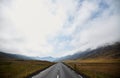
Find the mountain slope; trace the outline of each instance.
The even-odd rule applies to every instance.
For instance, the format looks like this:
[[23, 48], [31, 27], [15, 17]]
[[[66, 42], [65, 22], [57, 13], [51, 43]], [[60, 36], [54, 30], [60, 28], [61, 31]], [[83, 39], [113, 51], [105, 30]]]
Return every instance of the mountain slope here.
[[15, 54], [11, 54], [2, 52], [0, 52], [0, 59], [16, 59], [27, 60], [31, 60], [32, 58], [22, 55]]
[[78, 57], [83, 59], [94, 58], [111, 58], [115, 59], [120, 58], [120, 43], [114, 43], [116, 44], [105, 46], [106, 47], [101, 47], [94, 50], [92, 50], [89, 52], [80, 57]]
[[32, 57], [37, 60], [38, 60], [51, 61], [51, 62], [55, 60], [57, 58], [54, 58], [49, 56], [47, 57]]
[[110, 59], [108, 58], [116, 59], [120, 58], [120, 43], [118, 42], [114, 44], [101, 47], [98, 48], [93, 50], [87, 50], [83, 52], [79, 52], [72, 55], [67, 56], [57, 59], [57, 61], [69, 60], [82, 59], [90, 59], [99, 58], [103, 58], [108, 59], [106, 58]]
[[13, 54], [2, 52], [0, 52], [0, 59], [3, 59], [1, 60], [6, 59], [14, 59], [27, 60], [38, 60], [49, 61], [53, 61], [57, 58], [49, 57], [30, 57], [22, 55], [17, 54]]

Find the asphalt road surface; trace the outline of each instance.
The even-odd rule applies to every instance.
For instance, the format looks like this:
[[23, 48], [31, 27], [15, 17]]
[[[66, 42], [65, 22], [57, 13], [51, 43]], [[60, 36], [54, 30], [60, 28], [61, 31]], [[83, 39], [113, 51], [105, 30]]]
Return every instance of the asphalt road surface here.
[[54, 65], [41, 72], [31, 78], [83, 78], [83, 77], [76, 73], [72, 70], [62, 63], [58, 63]]

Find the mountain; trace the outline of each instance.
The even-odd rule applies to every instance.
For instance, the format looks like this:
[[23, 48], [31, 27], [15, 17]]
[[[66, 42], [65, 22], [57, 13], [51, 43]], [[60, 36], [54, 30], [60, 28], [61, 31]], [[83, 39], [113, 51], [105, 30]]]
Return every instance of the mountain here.
[[54, 58], [49, 56], [47, 57], [32, 57], [37, 60], [38, 60], [51, 61], [51, 62], [55, 60], [57, 58]]
[[24, 60], [40, 60], [49, 61], [53, 61], [57, 58], [49, 57], [30, 57], [22, 55], [17, 54], [13, 54], [2, 52], [0, 52], [0, 60], [7, 59], [11, 59]]
[[12, 59], [25, 60], [32, 60], [32, 58], [27, 56], [17, 54], [13, 54], [2, 52], [0, 52], [0, 59]]
[[111, 58], [116, 59], [120, 58], [120, 44], [118, 41], [117, 43], [110, 45], [100, 47], [92, 50], [88, 49], [88, 50], [82, 52], [78, 52], [72, 55], [64, 56], [66, 57], [55, 58], [48, 56], [50, 57], [30, 57], [22, 55], [16, 54], [12, 54], [8, 53], [0, 52], [0, 59], [15, 59], [30, 60], [38, 60], [53, 61], [57, 61], [70, 60], [81, 59], [85, 59], [100, 58], [106, 58], [104, 59], [109, 58], [107, 59]]
[[108, 58], [116, 59], [120, 58], [120, 44], [118, 41], [117, 43], [110, 45], [104, 46], [91, 50], [87, 50], [82, 52], [78, 52], [72, 55], [67, 55], [69, 56], [62, 57], [56, 60], [57, 61], [69, 60], [82, 59], [88, 59], [101, 58], [110, 59]]

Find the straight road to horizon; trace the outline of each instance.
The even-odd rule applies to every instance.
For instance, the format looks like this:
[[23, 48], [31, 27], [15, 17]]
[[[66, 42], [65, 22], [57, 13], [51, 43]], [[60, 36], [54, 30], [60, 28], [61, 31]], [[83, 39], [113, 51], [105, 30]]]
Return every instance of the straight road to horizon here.
[[76, 73], [72, 70], [62, 63], [58, 63], [54, 65], [41, 72], [31, 78], [83, 78], [83, 77]]

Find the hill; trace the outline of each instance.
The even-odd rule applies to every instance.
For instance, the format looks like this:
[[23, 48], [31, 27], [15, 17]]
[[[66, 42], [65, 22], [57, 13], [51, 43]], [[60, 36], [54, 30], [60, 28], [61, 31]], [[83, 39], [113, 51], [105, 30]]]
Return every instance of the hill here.
[[109, 59], [116, 59], [120, 58], [120, 44], [118, 41], [117, 43], [110, 45], [104, 46], [91, 50], [87, 50], [82, 52], [78, 52], [72, 55], [70, 55], [57, 59], [57, 61], [69, 60], [82, 59], [93, 59], [98, 58], [107, 59], [111, 58]]
[[26, 60], [32, 60], [32, 58], [27, 56], [15, 54], [6, 53], [2, 52], [0, 52], [0, 58], [1, 60], [5, 59], [3, 60], [8, 59], [13, 59]]

